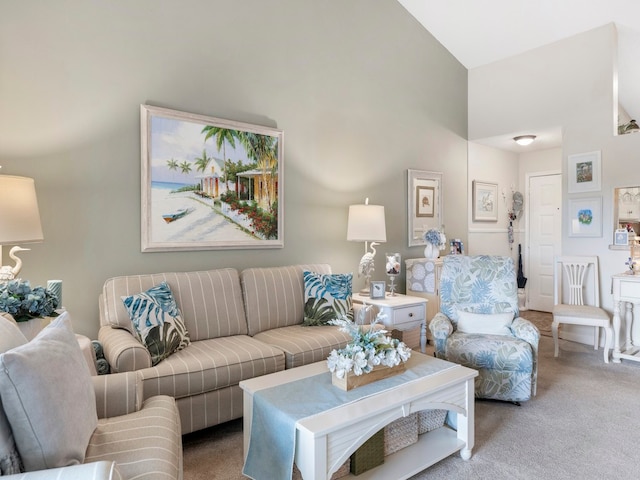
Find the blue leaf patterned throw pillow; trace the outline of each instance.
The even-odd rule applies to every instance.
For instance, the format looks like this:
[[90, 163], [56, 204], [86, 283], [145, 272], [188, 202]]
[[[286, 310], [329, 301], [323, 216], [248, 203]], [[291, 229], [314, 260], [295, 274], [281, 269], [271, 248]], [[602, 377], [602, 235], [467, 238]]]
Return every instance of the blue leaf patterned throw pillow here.
[[174, 298], [170, 289], [165, 281], [143, 293], [121, 297], [133, 324], [134, 330], [140, 342], [147, 348], [150, 353], [153, 365], [155, 365], [175, 352], [184, 348], [190, 343], [189, 336]]
[[313, 272], [303, 271], [304, 285], [304, 317], [303, 324], [308, 326], [325, 325], [331, 320], [346, 316], [349, 320], [353, 320], [352, 295], [352, 273], [346, 274], [321, 274]]

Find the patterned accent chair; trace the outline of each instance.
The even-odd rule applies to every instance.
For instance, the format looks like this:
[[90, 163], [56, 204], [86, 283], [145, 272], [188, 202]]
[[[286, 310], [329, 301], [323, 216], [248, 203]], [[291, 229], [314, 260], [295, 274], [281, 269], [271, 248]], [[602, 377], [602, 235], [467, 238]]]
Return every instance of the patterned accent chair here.
[[478, 370], [479, 374], [475, 382], [475, 397], [515, 402], [526, 401], [536, 394], [537, 366], [539, 331], [531, 322], [519, 317], [516, 275], [513, 258], [483, 255], [479, 256], [452, 255], [444, 257], [440, 285], [440, 309], [428, 326], [435, 340], [435, 352], [437, 357]]

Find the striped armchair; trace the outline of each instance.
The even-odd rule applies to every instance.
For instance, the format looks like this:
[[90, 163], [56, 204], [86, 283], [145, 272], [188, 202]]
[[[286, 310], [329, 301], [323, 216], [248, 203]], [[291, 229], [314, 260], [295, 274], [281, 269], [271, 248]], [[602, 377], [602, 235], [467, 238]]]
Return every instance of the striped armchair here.
[[[54, 409], [47, 409], [47, 400], [56, 403], [57, 398], [41, 398], [48, 390], [38, 391], [38, 383], [27, 388], [18, 384], [14, 388], [0, 382], [2, 402], [0, 406], [0, 477], [11, 479], [36, 480], [40, 479], [77, 480], [103, 479], [126, 480], [182, 479], [183, 464], [180, 419], [174, 399], [168, 396], [156, 396], [143, 400], [141, 377], [134, 372], [90, 377], [89, 369], [82, 368], [86, 360], [69, 328], [67, 348], [61, 349], [66, 333], [55, 334], [54, 340], [43, 341], [43, 348], [57, 349], [72, 373], [79, 365], [81, 375], [65, 374], [59, 375], [54, 371], [56, 367], [48, 364], [36, 369], [17, 370], [16, 360], [7, 360], [6, 355], [0, 355], [0, 361], [6, 370], [8, 361], [12, 362], [12, 372], [3, 372], [13, 382], [26, 372], [38, 379], [45, 377], [50, 379], [48, 383], [64, 382], [59, 390], [75, 391], [71, 383], [81, 384], [83, 390], [94, 393], [86, 396], [92, 400], [95, 394], [94, 422], [87, 431], [88, 445], [80, 444], [80, 458], [67, 452], [61, 455], [51, 450], [64, 441], [60, 430], [50, 426], [38, 427], [37, 422], [48, 423]], [[38, 340], [27, 341], [12, 321], [0, 316], [0, 354], [28, 357], [33, 351], [24, 349]], [[8, 409], [14, 398], [22, 403], [27, 422], [17, 422]], [[71, 411], [74, 419], [83, 417], [86, 403], [74, 395], [75, 404], [68, 404], [62, 409]], [[27, 473], [14, 473], [29, 467], [25, 455], [29, 457], [31, 464], [40, 463], [45, 467], [28, 468]], [[62, 329], [68, 328], [60, 316], [60, 326], [46, 327]], [[32, 437], [38, 441], [37, 450], [29, 446]], [[68, 465], [47, 470], [46, 465]], [[79, 441], [77, 433], [71, 433], [74, 441]], [[30, 405], [25, 407], [25, 399]]]
[[509, 257], [491, 256], [472, 256], [453, 255], [444, 257], [440, 285], [440, 312], [430, 321], [429, 328], [435, 340], [435, 352], [437, 357], [478, 370], [479, 374], [475, 382], [475, 397], [516, 402], [528, 400], [536, 391], [539, 331], [531, 322], [519, 317], [516, 276], [513, 259]]

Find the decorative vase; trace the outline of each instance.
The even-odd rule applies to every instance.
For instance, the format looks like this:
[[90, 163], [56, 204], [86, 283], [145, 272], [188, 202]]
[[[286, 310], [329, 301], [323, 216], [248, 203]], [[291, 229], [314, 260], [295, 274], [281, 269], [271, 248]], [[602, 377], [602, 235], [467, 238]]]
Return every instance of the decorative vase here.
[[434, 260], [438, 258], [440, 255], [440, 251], [437, 246], [434, 245], [430, 243], [427, 243], [424, 250], [424, 254], [425, 258]]

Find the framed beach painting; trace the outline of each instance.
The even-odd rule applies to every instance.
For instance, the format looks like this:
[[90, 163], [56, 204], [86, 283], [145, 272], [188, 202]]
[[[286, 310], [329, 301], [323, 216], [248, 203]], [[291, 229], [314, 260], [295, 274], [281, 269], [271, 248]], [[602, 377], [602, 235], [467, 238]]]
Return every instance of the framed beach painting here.
[[283, 131], [270, 128], [141, 104], [141, 151], [142, 183], [141, 248], [143, 252], [263, 248], [283, 248]]
[[409, 169], [407, 176], [408, 214], [408, 246], [424, 246], [425, 244], [423, 237], [424, 232], [432, 228], [441, 228], [443, 221], [443, 174], [439, 172], [426, 171]]
[[497, 206], [498, 184], [474, 180], [472, 186], [473, 222], [497, 222], [498, 220]]

